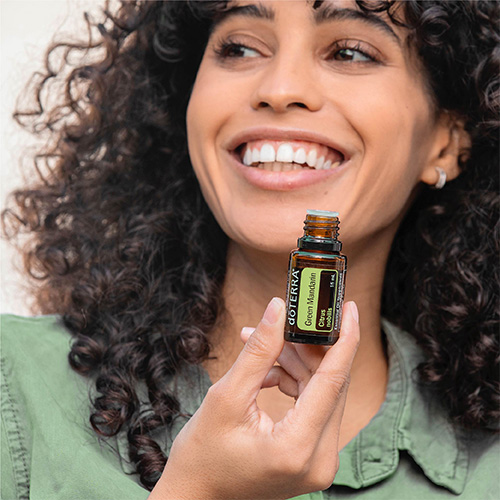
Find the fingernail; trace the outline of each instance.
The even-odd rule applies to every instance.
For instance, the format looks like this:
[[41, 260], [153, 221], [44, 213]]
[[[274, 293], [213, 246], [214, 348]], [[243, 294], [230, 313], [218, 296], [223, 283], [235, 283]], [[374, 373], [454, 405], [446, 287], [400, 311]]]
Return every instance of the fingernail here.
[[349, 304], [350, 310], [352, 315], [356, 322], [357, 323], [359, 324], [359, 312], [356, 304], [354, 301], [350, 301]]
[[250, 336], [255, 330], [255, 328], [251, 327], [243, 327], [241, 331], [242, 334], [246, 336]]
[[262, 321], [263, 321], [270, 325], [274, 325], [280, 318], [281, 312], [283, 306], [283, 302], [278, 298], [274, 297], [270, 302], [267, 307], [263, 316]]

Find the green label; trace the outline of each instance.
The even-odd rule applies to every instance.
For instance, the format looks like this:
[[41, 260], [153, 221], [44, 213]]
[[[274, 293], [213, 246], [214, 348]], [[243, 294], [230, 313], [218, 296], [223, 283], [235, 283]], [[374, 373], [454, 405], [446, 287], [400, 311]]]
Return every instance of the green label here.
[[297, 326], [302, 330], [307, 331], [332, 332], [334, 325], [334, 318], [338, 285], [338, 271], [330, 269], [306, 268], [301, 270], [298, 304], [298, 311]]

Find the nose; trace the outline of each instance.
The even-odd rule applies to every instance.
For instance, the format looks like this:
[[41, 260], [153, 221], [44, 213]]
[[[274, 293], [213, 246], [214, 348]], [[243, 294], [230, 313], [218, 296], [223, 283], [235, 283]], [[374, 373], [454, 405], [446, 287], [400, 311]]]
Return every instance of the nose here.
[[256, 80], [257, 85], [251, 100], [252, 107], [256, 110], [264, 108], [269, 108], [278, 113], [282, 113], [297, 108], [301, 108], [311, 111], [317, 111], [322, 107], [323, 98], [318, 81], [314, 76], [311, 59], [301, 57], [289, 50], [279, 55], [274, 56], [265, 67], [261, 69], [261, 76]]

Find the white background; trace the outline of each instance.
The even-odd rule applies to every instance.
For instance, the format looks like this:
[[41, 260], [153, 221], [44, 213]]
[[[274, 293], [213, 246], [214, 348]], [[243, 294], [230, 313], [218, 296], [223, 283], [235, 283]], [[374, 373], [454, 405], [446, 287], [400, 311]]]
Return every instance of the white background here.
[[[19, 127], [11, 117], [15, 107], [17, 97], [25, 86], [31, 74], [42, 67], [44, 52], [57, 32], [57, 38], [79, 35], [84, 38], [86, 32], [83, 11], [99, 12], [101, 4], [99, 0], [0, 0], [0, 207], [5, 208], [7, 194], [15, 188], [23, 185], [23, 176], [33, 175], [30, 162], [26, 161], [21, 169], [21, 162], [23, 155], [27, 157], [28, 150], [34, 139]], [[0, 312], [13, 312], [19, 314], [29, 314], [29, 296], [25, 290], [26, 279], [14, 269], [20, 266], [20, 259], [3, 239], [0, 244]]]

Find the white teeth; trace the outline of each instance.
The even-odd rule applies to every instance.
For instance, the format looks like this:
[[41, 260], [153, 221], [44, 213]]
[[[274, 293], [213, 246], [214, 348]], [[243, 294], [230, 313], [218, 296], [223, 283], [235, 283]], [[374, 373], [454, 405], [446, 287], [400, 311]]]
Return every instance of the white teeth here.
[[248, 147], [243, 158], [243, 164], [247, 166], [248, 166], [252, 164], [252, 153], [250, 149]]
[[287, 143], [286, 143], [279, 146], [276, 156], [276, 161], [281, 162], [293, 162], [293, 155], [294, 157], [293, 149], [291, 145]]
[[296, 163], [302, 164], [306, 163], [306, 153], [304, 149], [302, 148], [300, 148], [295, 152], [293, 160]]
[[317, 159], [317, 151], [314, 149], [312, 149], [307, 155], [307, 162], [308, 166], [313, 167], [315, 167]]
[[276, 159], [276, 154], [274, 148], [269, 144], [264, 144], [261, 149], [260, 152], [260, 162], [274, 162]]
[[326, 161], [324, 156], [317, 157], [318, 153], [316, 149], [311, 149], [307, 154], [305, 149], [301, 147], [294, 153], [291, 143], [285, 143], [281, 144], [276, 152], [273, 146], [268, 143], [264, 143], [260, 150], [256, 148], [247, 147], [241, 162], [247, 166], [254, 165], [266, 170], [275, 171], [283, 171], [298, 170], [302, 168], [306, 165], [317, 170], [336, 168], [341, 164], [341, 160], [334, 163], [330, 160]]
[[255, 163], [260, 162], [260, 153], [258, 149], [256, 148], [255, 147], [252, 151], [252, 163]]

